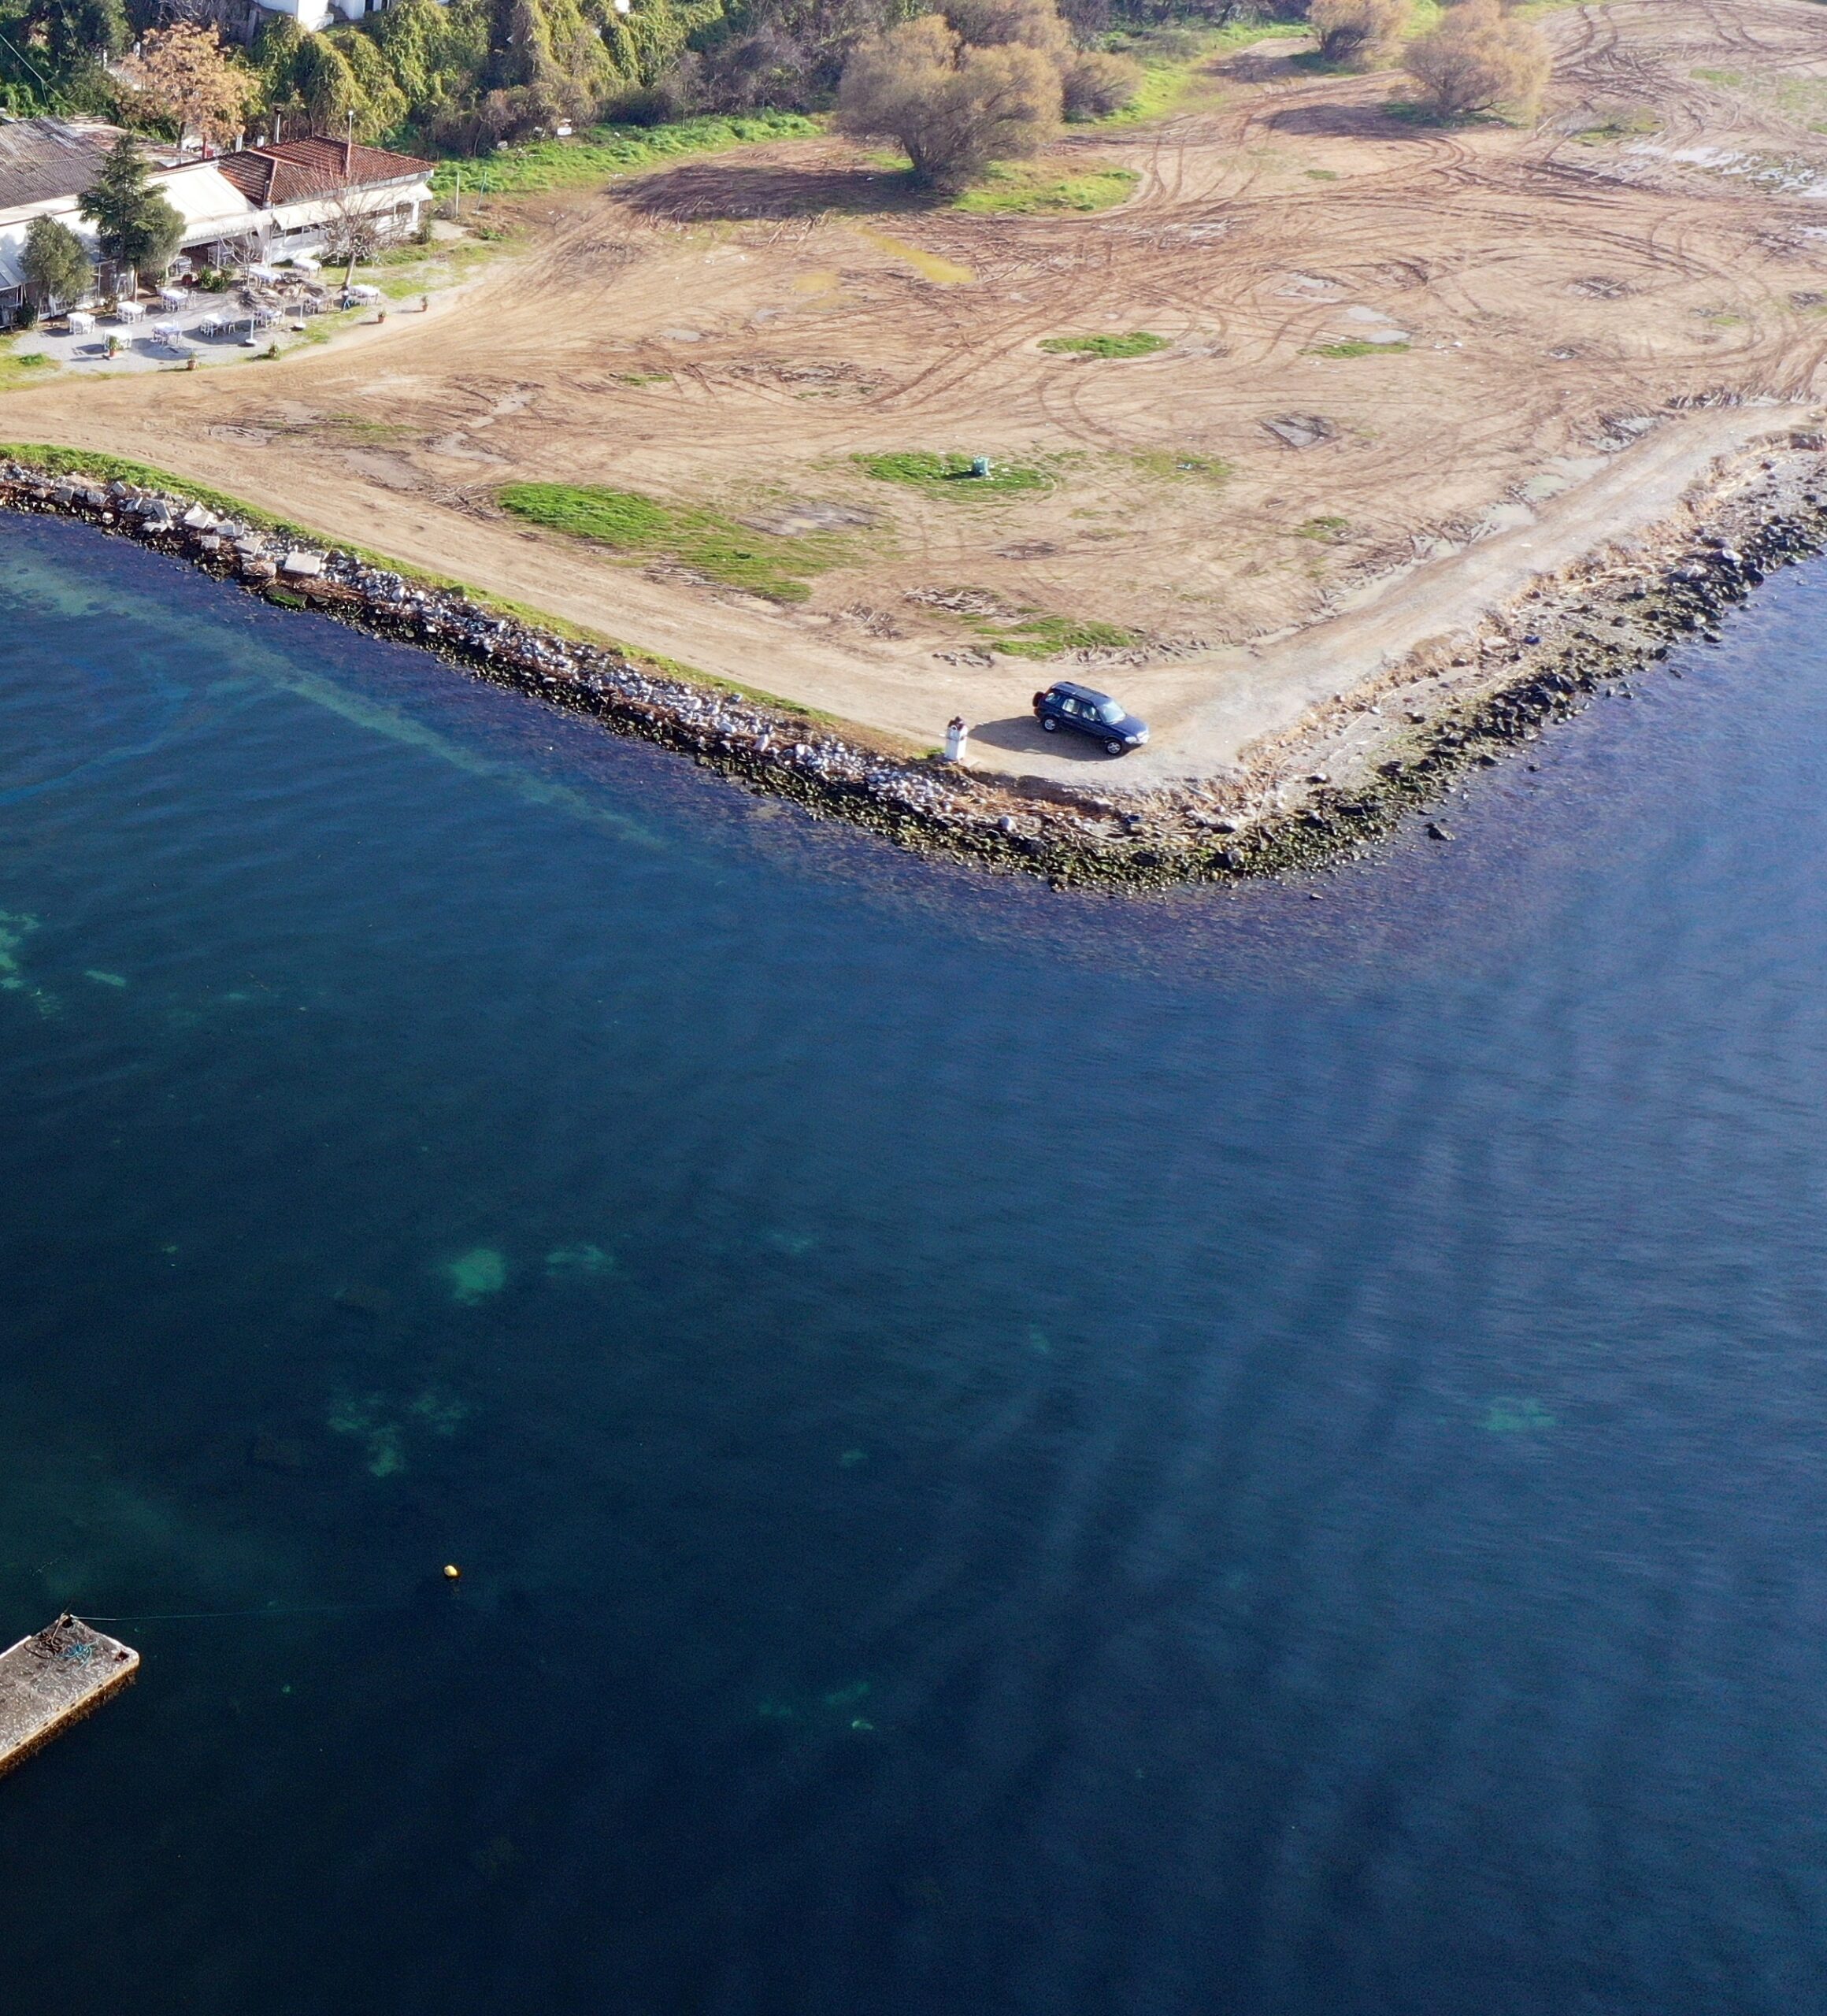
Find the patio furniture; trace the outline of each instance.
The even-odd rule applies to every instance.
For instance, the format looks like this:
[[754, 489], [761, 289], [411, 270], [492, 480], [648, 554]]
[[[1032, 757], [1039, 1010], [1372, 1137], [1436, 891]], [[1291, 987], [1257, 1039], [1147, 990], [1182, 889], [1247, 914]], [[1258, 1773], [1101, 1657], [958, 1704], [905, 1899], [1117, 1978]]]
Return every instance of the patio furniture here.
[[113, 311], [115, 318], [123, 322], [135, 322], [143, 320], [146, 312], [143, 304], [130, 299], [122, 298], [117, 302]]
[[154, 341], [165, 346], [176, 346], [179, 340], [180, 332], [179, 324], [173, 321], [162, 321], [153, 324], [151, 334]]
[[183, 288], [167, 286], [158, 289], [158, 300], [169, 307], [181, 307], [190, 299], [189, 293]]
[[72, 309], [68, 314], [66, 319], [68, 325], [72, 333], [85, 334], [93, 330], [97, 324], [94, 314], [80, 309]]

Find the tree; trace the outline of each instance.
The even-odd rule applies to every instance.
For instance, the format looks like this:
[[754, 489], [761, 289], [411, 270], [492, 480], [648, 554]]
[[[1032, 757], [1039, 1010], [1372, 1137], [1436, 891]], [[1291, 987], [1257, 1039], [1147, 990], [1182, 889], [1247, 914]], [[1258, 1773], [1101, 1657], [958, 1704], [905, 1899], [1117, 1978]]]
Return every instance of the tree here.
[[332, 39], [349, 65], [358, 94], [354, 104], [354, 138], [365, 140], [379, 139], [401, 124], [406, 117], [409, 101], [396, 81], [385, 55], [372, 37], [356, 28], [335, 32]]
[[346, 57], [335, 44], [322, 34], [306, 33], [295, 53], [290, 65], [290, 98], [302, 108], [311, 127], [317, 131], [340, 136], [346, 132], [350, 113], [360, 113], [363, 102], [360, 83]]
[[1332, 64], [1362, 63], [1368, 65], [1375, 57], [1398, 42], [1413, 15], [1413, 0], [1312, 0], [1308, 18], [1317, 37], [1322, 60]]
[[844, 70], [839, 94], [838, 124], [850, 135], [891, 137], [907, 152], [917, 180], [944, 187], [958, 187], [991, 161], [1032, 155], [1057, 135], [1062, 104], [1059, 69], [1045, 52], [1020, 42], [980, 48], [969, 45], [940, 17], [928, 14], [909, 21], [861, 43]]
[[228, 54], [215, 28], [181, 20], [145, 35], [139, 52], [119, 65], [121, 76], [136, 93], [141, 109], [151, 117], [174, 123], [180, 156], [191, 133], [212, 146], [224, 146], [239, 136], [258, 88], [257, 79]]
[[28, 0], [28, 5], [7, 25], [17, 38], [42, 50], [54, 76], [61, 80], [111, 55], [125, 44], [128, 26], [121, 0]]
[[345, 185], [328, 195], [324, 230], [324, 249], [333, 260], [346, 262], [344, 287], [352, 283], [357, 264], [372, 258], [384, 241], [390, 220], [387, 212], [376, 207], [373, 198], [358, 187]]
[[1532, 24], [1505, 17], [1498, 0], [1460, 0], [1434, 30], [1410, 43], [1404, 53], [1403, 66], [1421, 86], [1423, 101], [1440, 117], [1462, 117], [1506, 104], [1531, 109], [1538, 99], [1551, 72], [1551, 57], [1544, 35]]
[[93, 277], [92, 265], [79, 238], [55, 218], [42, 215], [31, 221], [19, 263], [26, 281], [47, 309], [54, 313], [75, 304], [88, 292]]
[[96, 224], [98, 247], [104, 259], [136, 275], [143, 270], [163, 271], [174, 256], [182, 239], [184, 220], [163, 195], [149, 183], [146, 168], [132, 135], [123, 134], [106, 158], [98, 183], [81, 198], [80, 215]]
[[1105, 117], [1131, 104], [1140, 87], [1143, 74], [1140, 65], [1131, 58], [1102, 50], [1075, 50], [1062, 72], [1064, 113], [1069, 120]]
[[945, 0], [940, 11], [965, 43], [977, 47], [1021, 46], [1038, 50], [1061, 68], [1071, 60], [1071, 35], [1053, 0]]

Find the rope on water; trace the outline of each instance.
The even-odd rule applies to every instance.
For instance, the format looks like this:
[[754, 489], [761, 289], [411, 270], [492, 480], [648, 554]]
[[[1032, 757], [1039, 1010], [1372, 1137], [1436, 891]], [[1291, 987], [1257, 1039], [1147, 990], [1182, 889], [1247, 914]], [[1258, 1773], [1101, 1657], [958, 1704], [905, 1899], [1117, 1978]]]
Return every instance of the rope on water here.
[[274, 1618], [404, 1608], [404, 1598], [384, 1601], [302, 1606], [269, 1606], [258, 1608], [198, 1612], [102, 1615], [87, 1612], [80, 1613], [83, 1622], [96, 1624], [139, 1624], [149, 1622], [183, 1621], [210, 1621], [220, 1619]]

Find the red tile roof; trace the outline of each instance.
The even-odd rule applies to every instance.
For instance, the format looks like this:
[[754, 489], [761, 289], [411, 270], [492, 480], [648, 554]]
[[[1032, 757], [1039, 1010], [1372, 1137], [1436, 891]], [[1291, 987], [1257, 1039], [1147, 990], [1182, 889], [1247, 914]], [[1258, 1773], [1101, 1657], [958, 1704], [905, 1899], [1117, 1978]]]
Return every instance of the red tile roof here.
[[371, 186], [432, 172], [431, 163], [383, 149], [319, 136], [247, 148], [216, 158], [213, 164], [254, 205], [269, 207], [326, 195], [346, 187]]

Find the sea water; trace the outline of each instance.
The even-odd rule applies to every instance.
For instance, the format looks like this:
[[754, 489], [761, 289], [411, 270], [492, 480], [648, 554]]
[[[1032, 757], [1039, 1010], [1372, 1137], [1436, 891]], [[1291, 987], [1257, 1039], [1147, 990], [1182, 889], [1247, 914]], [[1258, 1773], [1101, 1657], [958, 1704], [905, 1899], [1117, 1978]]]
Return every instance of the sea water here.
[[0, 2007], [128, 2007], [143, 2016], [536, 2011], [545, 2016], [1792, 2015], [1827, 1998], [1827, 1309], [1825, 573], [1784, 577], [1730, 631], [1466, 788], [1446, 825], [1313, 883], [1114, 903], [925, 865], [328, 621], [272, 610], [85, 528], [8, 520], [0, 539], [0, 1639], [75, 1606], [143, 1650], [138, 1688], [0, 1786]]

